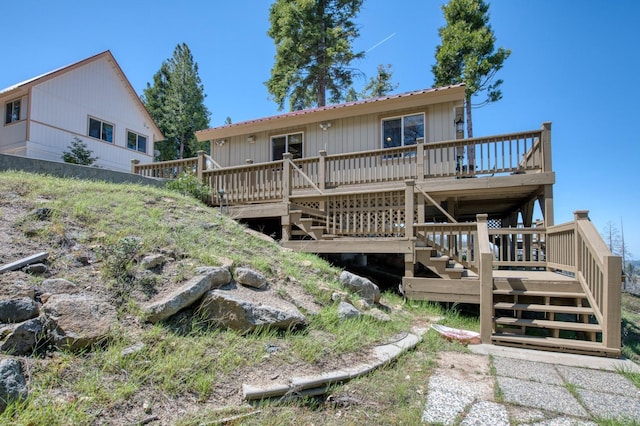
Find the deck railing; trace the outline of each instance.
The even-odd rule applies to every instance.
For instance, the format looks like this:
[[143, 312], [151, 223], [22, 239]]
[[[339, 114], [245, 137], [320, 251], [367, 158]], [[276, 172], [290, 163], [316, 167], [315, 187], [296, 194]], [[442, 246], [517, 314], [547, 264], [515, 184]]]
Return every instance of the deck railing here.
[[477, 256], [477, 244], [478, 236], [476, 223], [425, 223], [421, 224], [414, 224], [414, 234], [417, 239], [424, 242], [429, 246], [437, 249], [440, 254], [448, 256], [468, 269], [477, 272], [479, 268]]
[[329, 188], [390, 182], [400, 182], [410, 178], [420, 182], [431, 178], [454, 177], [478, 177], [490, 175], [550, 171], [550, 125], [546, 122], [541, 130], [486, 137], [427, 143], [420, 139], [416, 145], [351, 153], [329, 155], [321, 150], [318, 156], [286, 161], [285, 160], [228, 167], [209, 167], [210, 163], [218, 165], [200, 153], [196, 158], [146, 164], [132, 163], [132, 172], [147, 176], [170, 179], [175, 178], [184, 171], [192, 171], [206, 183], [210, 184], [214, 195], [224, 191], [229, 203], [243, 203], [276, 201], [298, 190], [323, 190]]
[[620, 309], [621, 297], [621, 283], [622, 263], [620, 257], [612, 255], [595, 227], [588, 218], [588, 211], [575, 211], [573, 222], [553, 227], [548, 230], [547, 243], [550, 261], [549, 267], [573, 274], [580, 283], [594, 311], [599, 323], [603, 324], [602, 341], [606, 347], [619, 348], [621, 343], [621, 313]]

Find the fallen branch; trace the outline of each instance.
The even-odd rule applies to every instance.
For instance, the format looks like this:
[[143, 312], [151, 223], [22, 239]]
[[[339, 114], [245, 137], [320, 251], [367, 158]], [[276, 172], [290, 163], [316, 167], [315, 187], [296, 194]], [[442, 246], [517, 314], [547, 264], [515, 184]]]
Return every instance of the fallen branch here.
[[0, 274], [11, 271], [19, 269], [23, 267], [43, 260], [48, 258], [49, 254], [48, 252], [42, 252], [27, 257], [0, 267]]

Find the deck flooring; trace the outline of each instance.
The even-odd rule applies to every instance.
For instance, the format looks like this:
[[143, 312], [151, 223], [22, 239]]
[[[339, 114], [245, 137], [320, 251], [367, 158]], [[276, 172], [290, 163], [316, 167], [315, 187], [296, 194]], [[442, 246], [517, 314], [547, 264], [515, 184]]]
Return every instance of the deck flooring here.
[[509, 270], [493, 270], [493, 278], [510, 279], [535, 280], [556, 281], [575, 281], [575, 278], [562, 274], [550, 271], [531, 271]]

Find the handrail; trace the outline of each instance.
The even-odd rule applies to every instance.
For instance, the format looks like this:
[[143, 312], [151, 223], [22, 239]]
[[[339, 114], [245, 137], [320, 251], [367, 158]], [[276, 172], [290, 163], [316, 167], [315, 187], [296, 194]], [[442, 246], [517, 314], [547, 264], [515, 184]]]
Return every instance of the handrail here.
[[132, 160], [131, 167], [133, 173], [148, 177], [171, 179], [176, 179], [181, 174], [186, 171], [197, 173], [198, 156], [197, 157], [182, 159], [168, 161], [140, 164], [138, 160]]

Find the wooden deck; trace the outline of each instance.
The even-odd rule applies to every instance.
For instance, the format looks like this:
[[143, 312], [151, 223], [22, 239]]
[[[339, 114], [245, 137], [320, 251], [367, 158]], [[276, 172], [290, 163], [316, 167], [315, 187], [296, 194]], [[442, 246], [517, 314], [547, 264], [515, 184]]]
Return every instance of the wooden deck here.
[[[281, 230], [279, 237], [283, 246], [298, 251], [317, 253], [393, 254], [404, 259], [404, 275], [401, 286], [407, 298], [448, 302], [476, 303], [480, 305], [481, 334], [483, 342], [615, 356], [620, 353], [620, 257], [612, 256], [585, 212], [579, 211], [572, 222], [555, 226], [553, 218], [553, 184], [556, 178], [551, 166], [550, 124], [545, 123], [541, 130], [489, 137], [411, 145], [404, 147], [336, 155], [320, 152], [318, 156], [293, 160], [288, 153], [279, 161], [222, 168], [211, 158], [202, 153], [196, 158], [148, 165], [132, 164], [132, 171], [149, 176], [171, 178], [186, 170], [194, 173], [213, 190], [210, 203], [236, 219], [276, 222]], [[467, 146], [474, 146], [476, 155], [470, 159], [455, 155]], [[534, 224], [533, 213], [537, 202], [545, 219]], [[558, 340], [571, 340], [559, 345]]]

